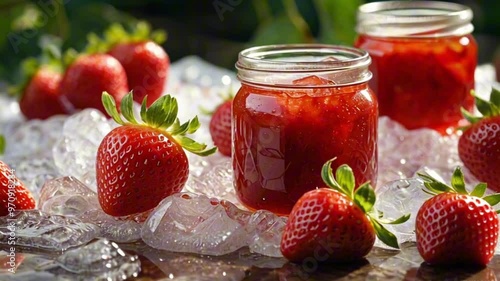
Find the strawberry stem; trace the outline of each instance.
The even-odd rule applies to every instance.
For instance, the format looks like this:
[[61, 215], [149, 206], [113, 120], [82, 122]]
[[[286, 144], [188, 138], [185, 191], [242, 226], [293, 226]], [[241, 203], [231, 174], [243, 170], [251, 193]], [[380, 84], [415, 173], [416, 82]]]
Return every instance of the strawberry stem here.
[[169, 95], [165, 95], [156, 100], [150, 107], [147, 107], [147, 95], [143, 100], [140, 114], [142, 122], [138, 122], [133, 112], [133, 93], [131, 92], [124, 97], [121, 102], [121, 113], [126, 121], [123, 120], [117, 108], [114, 98], [106, 92], [103, 92], [102, 101], [106, 112], [112, 117], [114, 121], [121, 125], [142, 125], [161, 130], [167, 135], [172, 136], [185, 149], [195, 154], [202, 156], [207, 156], [216, 152], [216, 147], [207, 149], [207, 144], [199, 143], [185, 135], [188, 134], [193, 134], [199, 129], [200, 123], [196, 115], [193, 119], [181, 124], [177, 117], [178, 109], [178, 105], [176, 99]]
[[334, 177], [331, 165], [335, 158], [334, 158], [323, 164], [321, 175], [325, 184], [336, 191], [345, 195], [353, 201], [355, 205], [365, 213], [369, 219], [373, 227], [378, 238], [387, 245], [395, 248], [399, 248], [398, 244], [397, 237], [383, 226], [383, 224], [400, 224], [405, 222], [410, 218], [410, 214], [406, 214], [394, 220], [383, 219], [383, 213], [377, 211], [374, 207], [376, 200], [376, 194], [369, 182], [364, 183], [356, 189], [356, 186], [354, 174], [352, 170], [348, 165], [344, 164], [338, 167]]

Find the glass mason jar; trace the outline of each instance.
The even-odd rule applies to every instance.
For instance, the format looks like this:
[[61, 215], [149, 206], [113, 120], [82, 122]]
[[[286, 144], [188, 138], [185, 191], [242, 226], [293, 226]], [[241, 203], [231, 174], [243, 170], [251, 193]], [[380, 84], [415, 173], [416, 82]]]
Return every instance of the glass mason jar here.
[[425, 127], [432, 128], [443, 133], [451, 133], [455, 127], [462, 125], [463, 120], [460, 108], [472, 110], [474, 106], [474, 100], [471, 94], [474, 84], [474, 73], [477, 62], [477, 45], [471, 33], [473, 29], [471, 22], [473, 15], [468, 7], [453, 3], [426, 1], [389, 1], [387, 2], [374, 2], [360, 6], [358, 10], [357, 30], [358, 36], [354, 46], [368, 51], [372, 59], [370, 69], [373, 74], [370, 86], [376, 94], [379, 102], [380, 115], [386, 115], [402, 124], [409, 129]]
[[307, 191], [325, 186], [321, 178], [321, 168], [328, 159], [336, 158], [332, 165], [333, 170], [342, 164], [347, 164], [353, 169], [357, 184], [370, 181], [375, 184], [377, 172], [377, 126], [378, 110], [376, 98], [368, 86], [368, 82], [372, 75], [368, 69], [371, 60], [367, 52], [354, 48], [326, 45], [273, 45], [250, 48], [241, 52], [237, 63], [238, 77], [242, 84], [233, 101], [233, 157], [234, 183], [237, 195], [241, 203], [251, 209], [265, 209], [278, 214], [288, 214], [297, 200]]

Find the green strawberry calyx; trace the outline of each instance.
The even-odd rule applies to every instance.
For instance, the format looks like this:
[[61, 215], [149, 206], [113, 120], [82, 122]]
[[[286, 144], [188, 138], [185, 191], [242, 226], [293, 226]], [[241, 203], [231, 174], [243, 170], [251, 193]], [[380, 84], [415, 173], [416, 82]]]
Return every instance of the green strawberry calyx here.
[[323, 181], [325, 182], [327, 186], [345, 195], [354, 202], [354, 204], [362, 210], [368, 217], [373, 227], [378, 238], [387, 245], [395, 248], [399, 248], [398, 242], [396, 236], [384, 227], [383, 224], [400, 224], [405, 222], [410, 218], [410, 214], [406, 214], [394, 220], [388, 220], [383, 218], [383, 214], [377, 211], [374, 207], [376, 200], [376, 195], [373, 188], [369, 182], [365, 182], [356, 189], [355, 190], [356, 185], [353, 171], [348, 165], [344, 164], [338, 167], [334, 175], [330, 164], [335, 160], [335, 158], [328, 161], [324, 164], [321, 172]]
[[[420, 178], [424, 181], [424, 187], [423, 191], [433, 196], [444, 193], [454, 193], [477, 197], [484, 200], [493, 207], [499, 203], [500, 203], [500, 194], [493, 194], [485, 196], [485, 192], [487, 188], [487, 184], [482, 182], [476, 185], [471, 192], [467, 191], [465, 182], [464, 175], [460, 167], [456, 167], [452, 175], [451, 180], [451, 186], [435, 178], [430, 175], [421, 173], [417, 173]], [[495, 212], [500, 213], [500, 209]]]
[[147, 107], [147, 95], [143, 100], [140, 113], [141, 122], [137, 121], [134, 115], [133, 108], [133, 95], [132, 91], [122, 99], [120, 109], [122, 114], [126, 121], [123, 120], [117, 108], [114, 98], [105, 91], [102, 95], [102, 102], [107, 113], [112, 117], [114, 121], [121, 125], [140, 125], [158, 129], [164, 132], [164, 134], [171, 136], [185, 149], [195, 154], [202, 156], [207, 156], [216, 152], [217, 148], [215, 147], [208, 149], [206, 144], [197, 142], [185, 135], [194, 133], [200, 128], [200, 123], [197, 116], [190, 120], [182, 124], [177, 117], [178, 109], [178, 105], [176, 99], [169, 95], [165, 95], [156, 100], [150, 107]]
[[106, 53], [116, 45], [123, 43], [132, 43], [148, 41], [152, 41], [158, 44], [161, 44], [165, 42], [167, 38], [167, 33], [163, 30], [151, 30], [151, 26], [145, 21], [139, 21], [132, 24], [127, 30], [123, 25], [116, 23], [112, 24], [104, 31], [103, 38], [94, 33], [88, 33], [87, 38], [88, 43], [83, 52], [89, 54], [96, 53]]
[[62, 43], [58, 38], [47, 37], [39, 43], [42, 50], [41, 55], [37, 57], [29, 57], [23, 60], [20, 65], [20, 77], [18, 83], [14, 85], [10, 85], [7, 90], [9, 95], [17, 97], [21, 97], [28, 86], [32, 79], [41, 68], [47, 68], [56, 73], [63, 73], [63, 68], [61, 46]]
[[500, 92], [498, 89], [492, 88], [489, 101], [483, 99], [479, 97], [475, 94], [475, 91], [471, 91], [471, 95], [474, 97], [476, 106], [478, 110], [483, 116], [475, 116], [462, 107], [461, 111], [464, 117], [472, 124], [476, 123], [480, 121], [485, 118], [500, 116]]

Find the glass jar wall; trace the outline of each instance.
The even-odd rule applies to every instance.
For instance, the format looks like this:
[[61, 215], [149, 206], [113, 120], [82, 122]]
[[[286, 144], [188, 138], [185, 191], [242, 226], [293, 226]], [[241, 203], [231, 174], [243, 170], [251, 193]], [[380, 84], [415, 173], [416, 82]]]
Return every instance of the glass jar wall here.
[[379, 102], [380, 115], [386, 115], [402, 124], [409, 129], [426, 127], [435, 129], [443, 133], [450, 133], [464, 121], [460, 109], [473, 110], [474, 102], [471, 91], [474, 87], [474, 73], [477, 62], [477, 45], [472, 35], [472, 11], [465, 6], [452, 3], [425, 1], [390, 1], [370, 3], [360, 6], [358, 11], [357, 38], [354, 46], [368, 51], [372, 59], [371, 70], [373, 74], [370, 86], [376, 94]]
[[357, 183], [370, 181], [375, 185], [377, 170], [377, 122], [378, 112], [376, 100], [367, 83], [372, 76], [368, 68], [371, 59], [366, 52], [358, 49], [338, 46], [320, 45], [276, 45], [251, 48], [241, 52], [236, 66], [242, 85], [233, 102], [233, 156], [234, 182], [237, 195], [242, 204], [251, 209], [266, 209], [279, 214], [288, 214], [297, 200], [307, 191], [324, 186], [321, 177], [321, 167], [328, 159], [336, 158], [331, 167], [335, 169], [342, 164], [347, 164], [353, 169]]

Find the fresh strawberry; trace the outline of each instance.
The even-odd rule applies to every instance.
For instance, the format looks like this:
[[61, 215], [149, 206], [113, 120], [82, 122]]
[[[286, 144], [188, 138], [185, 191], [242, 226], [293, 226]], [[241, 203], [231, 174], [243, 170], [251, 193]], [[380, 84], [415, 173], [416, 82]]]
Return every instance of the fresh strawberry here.
[[19, 102], [20, 110], [27, 119], [46, 119], [54, 115], [65, 114], [66, 112], [60, 97], [59, 87], [61, 79], [61, 74], [53, 71], [48, 68], [41, 68], [35, 74], [27, 86]]
[[206, 149], [206, 145], [198, 143], [185, 135], [194, 133], [200, 126], [197, 117], [182, 124], [177, 117], [178, 108], [176, 99], [168, 95], [160, 98], [148, 108], [146, 97], [143, 101], [141, 111], [142, 122], [137, 122], [132, 111], [133, 103], [132, 92], [123, 98], [120, 110], [127, 121], [123, 121], [118, 112], [113, 97], [104, 92], [102, 99], [107, 112], [118, 123], [122, 125], [111, 131], [103, 140], [98, 149], [96, 164], [96, 173], [98, 192], [98, 198], [101, 206], [106, 213], [113, 216], [124, 216], [144, 212], [156, 207], [158, 203], [166, 197], [181, 190], [188, 178], [188, 161], [183, 148], [193, 153], [204, 156], [214, 153], [216, 148]]
[[466, 189], [463, 174], [460, 168], [456, 168], [451, 179], [451, 186], [441, 182], [428, 175], [418, 174], [424, 181], [425, 187], [424, 191], [435, 196], [425, 202], [419, 210], [416, 219], [416, 240], [419, 253], [427, 263], [437, 265], [456, 265], [456, 264], [485, 266], [493, 257], [498, 238], [499, 224], [497, 213], [492, 207], [500, 202], [500, 194], [483, 196], [488, 185], [482, 183], [478, 184], [470, 194]]
[[62, 100], [59, 89], [61, 79], [62, 65], [60, 50], [56, 45], [46, 44], [42, 46], [42, 54], [36, 58], [31, 57], [24, 60], [21, 64], [21, 82], [14, 86], [9, 87], [9, 93], [20, 97], [19, 103], [20, 109], [24, 116], [28, 119], [46, 119], [54, 115], [62, 114], [66, 114], [67, 112]]
[[487, 183], [490, 189], [500, 192], [500, 97], [500, 91], [493, 89], [490, 97], [490, 101], [483, 100], [476, 96], [475, 98], [477, 107], [484, 117], [475, 117], [462, 108], [462, 111], [467, 120], [471, 123], [470, 127], [466, 128], [459, 140], [458, 147], [459, 156], [467, 169], [479, 180]]
[[322, 177], [328, 188], [322, 188], [310, 191], [304, 194], [293, 207], [284, 231], [281, 242], [281, 251], [284, 257], [294, 262], [300, 262], [312, 257], [318, 262], [346, 262], [360, 259], [369, 253], [375, 243], [375, 235], [387, 245], [398, 248], [397, 238], [382, 225], [382, 223], [398, 224], [407, 221], [411, 215], [405, 215], [393, 221], [383, 220], [381, 215], [373, 208], [376, 198], [374, 190], [369, 183], [364, 183], [356, 189], [355, 181], [352, 169], [344, 164], [337, 169], [334, 178], [331, 167], [332, 159], [323, 166]]
[[219, 106], [217, 108], [213, 114], [210, 123], [209, 128], [212, 139], [214, 143], [222, 154], [227, 156], [231, 156], [232, 147], [231, 134], [231, 114], [232, 100], [226, 100]]
[[16, 211], [22, 210], [35, 209], [35, 201], [31, 193], [24, 185], [15, 175], [12, 170], [8, 165], [1, 161], [0, 162], [0, 216], [5, 216]]
[[134, 101], [141, 103], [146, 94], [148, 94], [148, 107], [162, 95], [167, 78], [170, 61], [166, 52], [159, 44], [164, 41], [166, 37], [163, 31], [159, 31], [151, 32], [148, 24], [144, 22], [139, 22], [133, 28], [132, 32], [127, 32], [122, 25], [116, 24], [109, 27], [105, 32], [103, 41], [95, 35], [91, 35], [87, 49], [88, 52], [106, 52], [117, 59], [123, 66], [126, 72], [129, 86], [134, 94]]
[[91, 55], [81, 55], [75, 59], [73, 63], [68, 67], [62, 79], [60, 86], [61, 93], [76, 109], [95, 108], [105, 113], [101, 100], [102, 91], [106, 91], [111, 94], [118, 104], [125, 95], [129, 92], [126, 74], [120, 62], [111, 56], [106, 54], [95, 54]]

